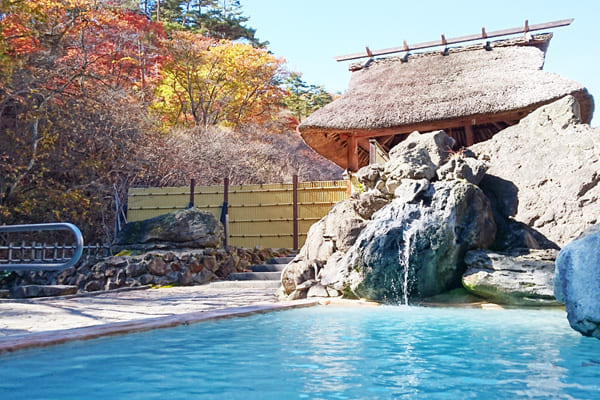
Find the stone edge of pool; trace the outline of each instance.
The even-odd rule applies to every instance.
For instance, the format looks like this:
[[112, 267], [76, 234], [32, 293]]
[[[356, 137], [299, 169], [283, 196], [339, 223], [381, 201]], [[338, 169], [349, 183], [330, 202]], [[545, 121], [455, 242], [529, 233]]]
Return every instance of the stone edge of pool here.
[[284, 302], [259, 304], [206, 311], [195, 312], [159, 317], [112, 323], [52, 331], [32, 333], [4, 338], [0, 338], [0, 354], [38, 347], [45, 347], [78, 340], [88, 340], [106, 336], [110, 336], [192, 324], [205, 321], [236, 317], [242, 317], [256, 314], [289, 309], [315, 306], [323, 303], [316, 300], [297, 300]]

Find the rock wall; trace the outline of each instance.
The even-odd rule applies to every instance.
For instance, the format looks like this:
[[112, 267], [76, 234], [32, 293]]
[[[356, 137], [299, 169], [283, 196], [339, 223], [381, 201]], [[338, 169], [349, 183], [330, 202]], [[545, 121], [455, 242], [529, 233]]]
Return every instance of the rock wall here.
[[357, 172], [357, 177], [364, 190], [332, 208], [331, 212], [309, 230], [307, 241], [296, 258], [283, 271], [281, 297], [292, 299], [308, 296], [333, 296], [341, 294], [392, 303], [405, 303], [409, 299], [435, 295], [458, 285], [464, 269], [462, 259], [466, 250], [488, 246], [494, 241], [496, 229], [489, 200], [476, 185], [483, 176], [487, 165], [465, 153], [449, 154], [454, 142], [443, 130], [424, 134], [415, 132], [390, 152], [390, 160], [384, 165], [368, 165]]
[[199, 249], [170, 251], [153, 251], [137, 255], [119, 255], [100, 260], [93, 258], [82, 260], [78, 266], [61, 271], [16, 271], [4, 280], [4, 286], [10, 289], [14, 297], [30, 297], [20, 288], [37, 285], [56, 285], [75, 286], [79, 292], [89, 292], [147, 285], [196, 285], [227, 278], [231, 273], [245, 271], [250, 265], [263, 263], [270, 258], [289, 254], [288, 250], [229, 248], [228, 250], [220, 249]]
[[482, 159], [487, 160], [489, 167], [487, 174], [511, 183], [516, 191], [518, 203], [512, 213], [514, 219], [540, 232], [547, 238], [561, 247], [574, 239], [588, 227], [596, 223], [600, 215], [600, 130], [581, 123], [578, 103], [571, 95], [558, 101], [540, 108], [526, 117], [517, 124], [502, 131], [489, 140], [470, 147]]

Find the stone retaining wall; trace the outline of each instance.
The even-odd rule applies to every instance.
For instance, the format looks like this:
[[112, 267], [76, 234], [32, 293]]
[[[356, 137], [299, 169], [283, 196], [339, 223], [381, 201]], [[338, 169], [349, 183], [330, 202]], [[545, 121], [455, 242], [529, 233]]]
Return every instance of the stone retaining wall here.
[[[79, 292], [88, 292], [146, 285], [196, 285], [227, 278], [232, 272], [244, 272], [250, 265], [263, 263], [273, 257], [289, 255], [290, 251], [285, 249], [278, 250], [257, 248], [253, 249], [237, 248], [226, 249], [198, 249], [167, 251], [152, 251], [137, 255], [119, 255], [99, 260], [95, 258], [84, 259], [78, 266], [61, 271], [16, 271], [0, 281], [0, 288], [9, 289], [13, 294], [22, 293], [18, 288], [31, 285], [63, 285], [76, 286]], [[18, 297], [26, 297], [22, 294]]]

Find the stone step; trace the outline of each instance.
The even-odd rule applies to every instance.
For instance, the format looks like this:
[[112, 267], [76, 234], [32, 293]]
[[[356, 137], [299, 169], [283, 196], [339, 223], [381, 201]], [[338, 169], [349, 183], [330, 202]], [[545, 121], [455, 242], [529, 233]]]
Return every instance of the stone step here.
[[12, 293], [12, 297], [17, 298], [51, 297], [56, 296], [62, 296], [75, 294], [78, 290], [78, 286], [70, 285], [24, 285], [22, 286], [17, 286], [13, 289]]
[[292, 256], [279, 257], [275, 257], [268, 260], [268, 263], [271, 264], [287, 264], [291, 262], [295, 257], [295, 255], [290, 255]]
[[245, 280], [267, 280], [280, 281], [281, 276], [281, 272], [242, 272], [238, 273], [231, 273], [228, 280], [238, 281]]
[[254, 265], [249, 267], [249, 269], [253, 272], [281, 272], [285, 268], [286, 264], [263, 264], [259, 265]]
[[205, 286], [209, 288], [222, 289], [240, 289], [245, 288], [268, 289], [277, 289], [281, 284], [279, 280], [244, 280], [234, 281], [228, 280], [230, 281], [219, 281], [211, 282]]

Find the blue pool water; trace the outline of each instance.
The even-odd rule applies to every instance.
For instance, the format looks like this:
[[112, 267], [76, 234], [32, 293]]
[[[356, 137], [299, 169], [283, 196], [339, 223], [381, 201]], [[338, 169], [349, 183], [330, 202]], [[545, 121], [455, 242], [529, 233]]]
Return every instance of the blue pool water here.
[[367, 399], [545, 399], [585, 399], [600, 398], [600, 340], [583, 337], [569, 328], [563, 310], [495, 310], [401, 307], [354, 308], [332, 307], [317, 307], [264, 314], [87, 341], [0, 355], [0, 399]]

